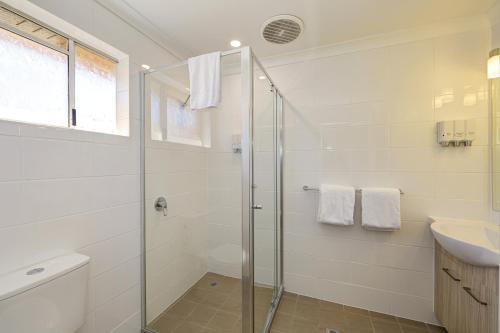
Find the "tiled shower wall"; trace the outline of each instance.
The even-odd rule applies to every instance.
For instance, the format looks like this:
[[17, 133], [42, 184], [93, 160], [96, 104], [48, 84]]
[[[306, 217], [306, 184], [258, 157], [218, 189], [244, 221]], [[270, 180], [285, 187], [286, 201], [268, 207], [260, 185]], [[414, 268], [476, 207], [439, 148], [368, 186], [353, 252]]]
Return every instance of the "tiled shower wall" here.
[[208, 234], [209, 242], [208, 263], [209, 271], [220, 274], [233, 277], [241, 277], [242, 248], [241, 217], [241, 154], [232, 152], [232, 135], [237, 135], [241, 133], [241, 74], [223, 76], [222, 85], [221, 104], [211, 114], [212, 147], [208, 151], [207, 179], [209, 212], [208, 219]]
[[[164, 311], [198, 281], [207, 271], [207, 154], [204, 148], [158, 141], [149, 141], [146, 148], [146, 224], [146, 277], [147, 317], [148, 323]], [[168, 212], [166, 216], [154, 209], [154, 201], [161, 196], [166, 198], [168, 205]]]
[[[146, 75], [145, 84], [145, 122], [146, 126], [145, 141], [145, 231], [146, 263], [146, 318], [148, 325], [152, 322], [200, 279], [207, 271], [207, 155], [206, 148], [168, 142], [161, 139], [152, 139], [151, 131], [152, 125], [151, 114], [162, 115], [158, 119], [166, 119], [166, 103], [152, 103], [153, 96], [160, 91], [169, 91], [173, 89], [161, 80], [165, 75], [155, 73]], [[165, 198], [167, 205], [167, 211], [156, 211], [155, 202], [161, 197]], [[153, 84], [156, 88], [154, 95], [150, 89]], [[162, 124], [156, 124], [155, 128], [162, 127]]]
[[2, 214], [0, 221], [0, 274], [42, 260], [71, 251], [81, 252], [91, 257], [88, 312], [86, 324], [78, 333], [138, 333], [140, 326], [140, 314], [139, 254], [140, 250], [139, 133], [139, 84], [138, 75], [142, 62], [153, 66], [176, 61], [170, 53], [94, 1], [88, 0], [69, 1], [33, 0], [35, 4], [130, 55], [130, 137], [121, 137], [64, 129], [47, 128], [0, 121], [0, 150], [2, 158], [0, 165], [0, 210]]
[[[288, 291], [421, 321], [433, 322], [433, 240], [427, 219], [431, 215], [473, 219], [491, 220], [489, 181], [488, 120], [486, 65], [490, 42], [490, 29], [481, 29], [406, 43], [296, 62], [271, 68], [269, 72], [286, 97], [285, 116], [286, 123], [285, 184], [285, 285]], [[405, 194], [402, 198], [402, 230], [393, 232], [379, 232], [363, 230], [358, 217], [355, 226], [341, 227], [320, 224], [315, 221], [318, 194], [301, 190], [303, 185], [317, 186], [321, 183], [402, 188]], [[477, 136], [472, 147], [442, 148], [436, 144], [436, 121], [476, 118]]]

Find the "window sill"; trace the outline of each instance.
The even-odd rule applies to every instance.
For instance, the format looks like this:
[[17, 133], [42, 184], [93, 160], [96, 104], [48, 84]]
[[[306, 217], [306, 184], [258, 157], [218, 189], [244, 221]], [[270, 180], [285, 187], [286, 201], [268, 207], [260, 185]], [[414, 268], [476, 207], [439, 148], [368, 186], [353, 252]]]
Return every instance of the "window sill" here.
[[175, 150], [180, 150], [196, 152], [204, 152], [212, 148], [209, 146], [205, 146], [188, 144], [180, 142], [176, 142], [164, 140], [148, 139], [145, 144], [146, 148], [156, 149]]
[[174, 137], [167, 137], [167, 141], [166, 139], [165, 142], [176, 144], [188, 145], [193, 147], [204, 148], [209, 148], [212, 146], [203, 144], [203, 142], [199, 140], [189, 139]]
[[18, 136], [25, 137], [50, 139], [70, 141], [75, 141], [96, 143], [117, 144], [125, 143], [130, 141], [130, 134], [126, 135], [110, 133], [95, 132], [81, 129], [38, 124], [34, 124], [8, 120], [0, 120], [0, 135]]

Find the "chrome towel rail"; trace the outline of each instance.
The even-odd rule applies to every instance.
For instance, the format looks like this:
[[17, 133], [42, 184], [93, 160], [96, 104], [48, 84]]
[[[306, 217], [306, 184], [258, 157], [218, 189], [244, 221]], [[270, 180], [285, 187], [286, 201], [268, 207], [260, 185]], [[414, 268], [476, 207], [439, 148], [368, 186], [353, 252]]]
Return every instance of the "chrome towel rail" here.
[[[316, 187], [312, 187], [307, 185], [305, 185], [301, 188], [305, 191], [314, 191], [319, 192], [320, 189]], [[404, 193], [400, 188], [399, 190], [401, 195], [405, 194]], [[357, 192], [361, 193], [361, 189], [356, 189], [356, 193]]]

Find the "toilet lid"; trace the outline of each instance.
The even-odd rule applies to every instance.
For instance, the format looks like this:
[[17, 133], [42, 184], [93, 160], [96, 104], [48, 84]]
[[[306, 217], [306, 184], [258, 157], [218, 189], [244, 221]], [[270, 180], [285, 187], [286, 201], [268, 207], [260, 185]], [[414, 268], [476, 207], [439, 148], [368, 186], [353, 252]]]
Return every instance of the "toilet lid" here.
[[2, 301], [48, 282], [88, 264], [90, 259], [90, 257], [76, 253], [70, 254], [58, 257], [26, 267], [10, 273], [0, 276], [0, 301]]

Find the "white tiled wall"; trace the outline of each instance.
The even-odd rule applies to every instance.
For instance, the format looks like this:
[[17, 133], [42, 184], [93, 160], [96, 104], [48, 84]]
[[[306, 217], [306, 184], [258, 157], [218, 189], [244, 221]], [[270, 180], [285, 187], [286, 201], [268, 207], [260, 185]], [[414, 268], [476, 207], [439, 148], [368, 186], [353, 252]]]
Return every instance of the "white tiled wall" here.
[[237, 135], [241, 133], [241, 78], [239, 74], [223, 76], [222, 83], [222, 93], [221, 104], [211, 113], [212, 129], [212, 146], [209, 150], [208, 154], [207, 177], [209, 214], [208, 219], [208, 232], [209, 242], [208, 263], [209, 271], [232, 277], [241, 277], [242, 253], [241, 212], [241, 154], [232, 152], [232, 135]]
[[78, 333], [137, 333], [140, 329], [140, 270], [139, 259], [140, 247], [139, 126], [139, 88], [138, 75], [142, 62], [152, 66], [176, 61], [169, 53], [92, 0], [73, 0], [64, 2], [53, 0], [35, 0], [32, 2], [130, 55], [130, 137], [120, 137], [63, 129], [48, 128], [5, 122], [0, 122], [0, 210], [2, 214], [0, 221], [0, 274], [4, 273], [28, 264], [72, 251], [83, 253], [91, 257], [88, 312], [86, 324]]
[[[433, 323], [433, 240], [427, 220], [428, 215], [491, 220], [489, 177], [487, 84], [485, 68], [490, 42], [489, 30], [479, 30], [317, 59], [311, 59], [270, 68], [269, 72], [288, 100], [285, 107], [286, 135], [285, 258], [285, 283], [287, 290], [363, 308]], [[384, 186], [401, 188], [406, 193], [402, 198], [402, 230], [394, 232], [365, 231], [357, 224], [351, 227], [337, 227], [319, 224], [315, 220], [318, 194], [302, 191], [302, 185], [317, 186], [320, 182], [361, 186]], [[437, 120], [473, 118], [477, 123], [477, 138], [472, 147], [442, 148], [436, 144], [435, 124]]]
[[[207, 165], [207, 154], [204, 149], [185, 145], [156, 141], [147, 145], [146, 150], [146, 272], [147, 319], [149, 323], [165, 310], [207, 272]], [[157, 198], [162, 196], [166, 198], [168, 205], [167, 217], [154, 209], [154, 203]]]
[[[145, 212], [146, 278], [146, 317], [149, 324], [171, 305], [201, 278], [207, 271], [207, 152], [206, 148], [151, 139], [151, 93], [149, 89], [153, 82], [164, 90], [168, 86], [158, 80], [157, 76], [165, 77], [173, 73], [167, 72], [151, 74], [146, 77], [145, 107], [146, 111], [145, 183], [145, 197], [146, 203]], [[159, 197], [165, 197], [168, 207], [166, 214], [155, 210], [154, 203]], [[164, 120], [165, 113], [159, 118]], [[160, 112], [165, 112], [163, 107]]]
[[491, 38], [492, 42], [491, 49], [497, 48], [500, 47], [500, 13], [499, 15], [500, 9], [500, 3], [497, 2], [495, 6], [490, 9], [490, 14], [489, 16], [492, 27], [492, 36]]

